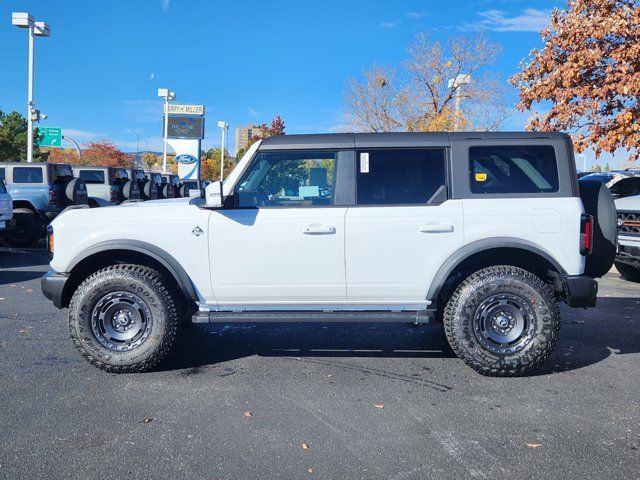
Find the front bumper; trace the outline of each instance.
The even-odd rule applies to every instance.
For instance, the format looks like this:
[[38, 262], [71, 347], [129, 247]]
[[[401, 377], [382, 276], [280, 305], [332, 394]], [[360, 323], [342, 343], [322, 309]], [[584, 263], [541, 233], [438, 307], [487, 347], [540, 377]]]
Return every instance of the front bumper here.
[[41, 288], [43, 293], [46, 298], [52, 301], [57, 308], [63, 308], [63, 296], [65, 284], [69, 278], [69, 275], [64, 273], [60, 273], [50, 269], [41, 279]]
[[616, 262], [624, 263], [637, 268], [640, 268], [640, 242], [636, 242], [632, 242], [637, 245], [629, 245], [627, 241], [623, 244], [619, 242], [618, 249], [616, 257]]
[[585, 275], [578, 275], [574, 276], [564, 276], [562, 279], [563, 287], [567, 305], [571, 307], [594, 307], [596, 304], [598, 285], [597, 281], [592, 278]]

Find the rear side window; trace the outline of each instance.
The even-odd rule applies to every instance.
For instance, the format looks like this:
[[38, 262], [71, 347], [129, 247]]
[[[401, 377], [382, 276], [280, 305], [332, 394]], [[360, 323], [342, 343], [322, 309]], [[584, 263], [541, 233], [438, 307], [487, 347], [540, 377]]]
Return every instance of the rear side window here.
[[446, 185], [445, 164], [445, 149], [392, 149], [386, 150], [359, 151], [357, 157], [357, 205], [427, 204]]
[[13, 183], [43, 183], [43, 170], [38, 167], [13, 167]]
[[470, 189], [472, 193], [485, 194], [535, 193], [558, 192], [559, 186], [557, 164], [554, 147], [550, 146], [523, 146], [495, 146], [471, 147], [469, 151], [470, 165]]
[[0, 180], [6, 180], [5, 175], [5, 168], [3, 167], [4, 168], [0, 168]]
[[92, 170], [79, 170], [79, 178], [85, 181], [86, 184], [105, 184], [105, 178], [104, 171]]

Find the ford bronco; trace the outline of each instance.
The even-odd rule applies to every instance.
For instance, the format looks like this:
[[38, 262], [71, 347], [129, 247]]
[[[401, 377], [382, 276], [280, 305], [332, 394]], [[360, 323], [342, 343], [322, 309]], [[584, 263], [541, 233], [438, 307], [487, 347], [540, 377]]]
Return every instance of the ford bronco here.
[[0, 177], [4, 178], [8, 192], [12, 196], [13, 206], [14, 227], [3, 234], [5, 241], [14, 246], [21, 247], [27, 247], [37, 242], [42, 236], [44, 232], [44, 226], [70, 205], [87, 204], [88, 200], [86, 186], [83, 180], [74, 177], [71, 166], [67, 164], [9, 162], [0, 164]]
[[[553, 352], [561, 327], [559, 301], [576, 308], [595, 305], [598, 277], [608, 272], [615, 258], [615, 208], [609, 191], [599, 182], [584, 182], [579, 189], [571, 139], [562, 133], [389, 133], [369, 134], [288, 135], [264, 139], [253, 144], [223, 184], [215, 182], [206, 187], [204, 198], [149, 201], [94, 210], [70, 209], [51, 223], [48, 240], [52, 268], [42, 279], [42, 291], [59, 308], [69, 307], [68, 321], [72, 339], [83, 356], [95, 366], [111, 372], [144, 371], [158, 364], [171, 349], [182, 322], [326, 322], [441, 322], [452, 349], [467, 364], [484, 375], [518, 376], [541, 364]], [[155, 225], [172, 226], [158, 236]]]
[[129, 172], [126, 168], [122, 167], [90, 166], [79, 166], [73, 168], [74, 174], [86, 183], [88, 194], [88, 203], [90, 207], [117, 205], [127, 200], [131, 200], [140, 199], [140, 187], [137, 179], [130, 178]]

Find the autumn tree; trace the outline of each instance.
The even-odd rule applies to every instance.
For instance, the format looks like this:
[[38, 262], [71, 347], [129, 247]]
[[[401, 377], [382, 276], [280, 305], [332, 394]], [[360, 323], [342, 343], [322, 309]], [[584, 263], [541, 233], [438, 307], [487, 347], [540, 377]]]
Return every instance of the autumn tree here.
[[[219, 146], [215, 148], [211, 148], [205, 152], [203, 151], [201, 155], [201, 170], [200, 175], [202, 179], [215, 180], [219, 180], [220, 176], [220, 170], [221, 150]], [[225, 179], [235, 166], [235, 163], [232, 161], [226, 148], [225, 149], [224, 174]]]
[[74, 164], [86, 166], [110, 166], [125, 167], [129, 168], [133, 167], [133, 158], [118, 148], [111, 142], [107, 140], [92, 142], [85, 143], [85, 147], [82, 151], [82, 158], [77, 160]]
[[533, 114], [528, 126], [529, 130], [554, 131], [567, 131], [572, 133], [576, 150], [580, 152], [590, 146], [598, 157], [603, 151], [611, 153], [622, 147], [627, 150], [631, 159], [638, 160], [640, 106], [638, 102], [640, 95], [640, 40], [640, 6], [637, 0], [568, 0], [568, 9], [553, 11], [549, 26], [540, 33], [545, 44], [541, 50], [533, 49], [529, 61], [510, 81], [519, 88], [520, 102], [518, 106], [523, 111], [530, 110], [542, 102], [552, 104], [547, 112]]
[[[348, 130], [377, 132], [404, 131], [496, 130], [509, 115], [505, 87], [494, 74], [485, 69], [497, 59], [501, 51], [501, 47], [481, 36], [470, 39], [462, 36], [451, 37], [446, 43], [430, 41], [426, 34], [419, 34], [408, 49], [408, 57], [401, 67], [378, 66], [365, 71], [361, 80], [351, 79], [345, 100], [345, 125]], [[469, 76], [470, 84], [462, 84], [449, 81], [460, 76]]]
[[58, 148], [49, 148], [47, 151], [49, 155], [48, 161], [53, 163], [78, 164], [78, 154], [75, 149], [65, 148], [66, 149]]
[[285, 130], [286, 126], [284, 120], [278, 115], [272, 119], [269, 126], [265, 123], [256, 126], [253, 130], [256, 130], [261, 133], [254, 135], [249, 139], [247, 146], [239, 150], [236, 154], [236, 159], [238, 160], [242, 158], [242, 157], [251, 146], [252, 144], [261, 139], [275, 136], [284, 135], [286, 134]]

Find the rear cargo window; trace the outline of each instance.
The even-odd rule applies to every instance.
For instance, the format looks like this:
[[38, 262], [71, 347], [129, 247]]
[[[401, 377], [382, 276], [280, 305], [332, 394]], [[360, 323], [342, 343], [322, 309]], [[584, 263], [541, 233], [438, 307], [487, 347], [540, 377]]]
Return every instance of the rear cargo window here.
[[471, 147], [469, 151], [470, 165], [470, 188], [472, 193], [485, 194], [536, 193], [557, 192], [559, 187], [557, 164], [554, 147], [550, 146], [523, 146], [501, 146]]
[[43, 170], [39, 167], [13, 167], [13, 183], [43, 183]]
[[94, 170], [79, 170], [79, 178], [83, 180], [87, 184], [105, 184], [105, 178], [104, 171]]

